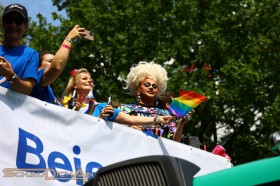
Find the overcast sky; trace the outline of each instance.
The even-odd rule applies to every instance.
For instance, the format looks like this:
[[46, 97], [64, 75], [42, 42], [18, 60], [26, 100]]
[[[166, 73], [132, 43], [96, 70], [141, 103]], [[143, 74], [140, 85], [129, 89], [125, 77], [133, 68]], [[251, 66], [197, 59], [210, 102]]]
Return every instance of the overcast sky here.
[[56, 11], [58, 11], [56, 7], [52, 5], [52, 0], [1, 0], [0, 3], [4, 6], [6, 6], [13, 3], [17, 3], [22, 5], [25, 6], [28, 12], [29, 18], [30, 16], [33, 21], [38, 21], [36, 17], [37, 14], [40, 13], [46, 18], [48, 23], [51, 23], [56, 26], [60, 24], [60, 22], [58, 21], [53, 21], [52, 18], [52, 12], [57, 12], [60, 16], [61, 15], [67, 16], [66, 15], [65, 11], [62, 11], [58, 12]]

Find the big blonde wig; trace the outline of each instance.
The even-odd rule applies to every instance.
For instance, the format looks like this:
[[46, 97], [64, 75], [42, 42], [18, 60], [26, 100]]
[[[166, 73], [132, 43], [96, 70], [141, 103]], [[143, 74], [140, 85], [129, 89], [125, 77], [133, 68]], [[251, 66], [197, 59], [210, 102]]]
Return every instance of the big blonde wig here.
[[149, 62], [141, 61], [139, 64], [132, 66], [125, 82], [126, 82], [126, 86], [124, 88], [129, 90], [131, 95], [137, 95], [137, 92], [139, 87], [145, 78], [152, 77], [156, 79], [158, 83], [158, 94], [162, 94], [166, 90], [167, 86], [167, 79], [168, 81], [167, 71], [160, 65], [153, 62]]

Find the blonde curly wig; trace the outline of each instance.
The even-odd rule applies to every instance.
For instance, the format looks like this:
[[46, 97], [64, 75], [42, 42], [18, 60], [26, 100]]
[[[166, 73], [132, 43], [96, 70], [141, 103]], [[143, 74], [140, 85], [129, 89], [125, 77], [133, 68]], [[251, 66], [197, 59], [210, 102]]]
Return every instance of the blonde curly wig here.
[[148, 77], [154, 77], [157, 81], [159, 86], [158, 87], [158, 94], [162, 94], [166, 90], [167, 86], [167, 79], [168, 81], [167, 71], [160, 65], [153, 62], [150, 62], [140, 61], [139, 64], [132, 66], [128, 75], [127, 74], [127, 79], [125, 80], [126, 84], [125, 89], [129, 89], [131, 95], [137, 95], [137, 92], [140, 85], [142, 81]]

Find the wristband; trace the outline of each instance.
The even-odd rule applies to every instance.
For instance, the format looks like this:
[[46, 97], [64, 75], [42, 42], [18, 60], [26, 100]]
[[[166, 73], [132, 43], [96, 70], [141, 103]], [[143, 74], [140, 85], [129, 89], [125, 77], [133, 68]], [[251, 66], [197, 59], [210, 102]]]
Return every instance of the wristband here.
[[71, 50], [71, 46], [67, 45], [63, 43], [61, 46], [70, 50]]
[[71, 43], [74, 43], [72, 39], [68, 38], [65, 38], [65, 40]]
[[9, 81], [8, 79], [8, 82], [13, 84], [14, 83], [19, 79], [17, 75], [15, 73]]
[[157, 122], [158, 116], [154, 117], [153, 121], [155, 125], [156, 123], [157, 125]]

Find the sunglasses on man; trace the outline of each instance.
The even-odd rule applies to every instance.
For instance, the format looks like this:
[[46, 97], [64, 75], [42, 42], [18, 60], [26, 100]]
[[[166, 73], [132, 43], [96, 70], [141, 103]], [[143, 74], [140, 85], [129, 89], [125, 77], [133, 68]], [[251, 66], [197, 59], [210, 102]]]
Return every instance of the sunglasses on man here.
[[16, 17], [10, 16], [5, 16], [4, 18], [4, 22], [7, 24], [12, 24], [14, 21], [16, 24], [17, 25], [22, 25], [23, 24], [25, 20], [24, 21], [24, 17], [20, 16], [14, 16]]

